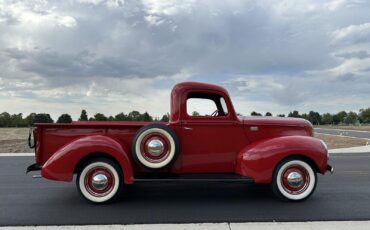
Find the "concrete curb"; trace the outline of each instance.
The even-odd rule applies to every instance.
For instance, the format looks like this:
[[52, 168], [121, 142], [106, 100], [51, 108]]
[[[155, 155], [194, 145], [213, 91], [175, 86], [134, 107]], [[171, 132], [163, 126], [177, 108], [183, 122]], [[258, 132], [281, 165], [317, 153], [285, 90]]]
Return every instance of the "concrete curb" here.
[[12, 227], [0, 227], [1, 230], [22, 230], [26, 229], [35, 230], [111, 230], [146, 230], [150, 229], [159, 230], [242, 230], [246, 229], [251, 230], [285, 230], [290, 229], [313, 230], [319, 229], [332, 230], [366, 230], [370, 229], [370, 221], [330, 221], [328, 222], [280, 222], [258, 223], [217, 223], [219, 224], [212, 223], [190, 224], [157, 224], [135, 225], [102, 225], [80, 226], [34, 226]]
[[0, 157], [12, 157], [16, 156], [14, 157], [19, 156], [35, 156], [35, 153], [0, 153]]
[[329, 150], [329, 153], [370, 153], [370, 145], [365, 145], [367, 146], [362, 146], [349, 148], [345, 148], [333, 149]]

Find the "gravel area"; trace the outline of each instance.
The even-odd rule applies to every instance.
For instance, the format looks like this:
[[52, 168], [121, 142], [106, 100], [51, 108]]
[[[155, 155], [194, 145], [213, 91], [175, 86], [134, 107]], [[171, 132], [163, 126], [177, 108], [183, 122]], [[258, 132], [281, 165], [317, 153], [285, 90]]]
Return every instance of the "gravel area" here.
[[365, 139], [359, 138], [353, 138], [341, 136], [336, 136], [321, 134], [316, 133], [313, 135], [317, 138], [321, 139], [328, 145], [328, 149], [348, 148], [353, 147], [361, 146], [370, 145], [370, 141]]
[[24, 153], [33, 152], [34, 150], [29, 148], [28, 145], [28, 136], [29, 128], [0, 128], [0, 153]]

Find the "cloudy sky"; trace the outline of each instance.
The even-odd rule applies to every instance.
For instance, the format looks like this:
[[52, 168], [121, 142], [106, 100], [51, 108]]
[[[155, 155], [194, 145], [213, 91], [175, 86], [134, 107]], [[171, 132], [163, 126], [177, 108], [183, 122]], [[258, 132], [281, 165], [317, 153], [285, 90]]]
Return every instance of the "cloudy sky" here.
[[229, 90], [238, 113], [247, 114], [254, 110], [259, 112], [286, 113], [294, 109], [304, 112], [315, 110], [321, 112], [336, 112], [340, 110], [357, 110], [370, 106], [370, 1], [362, 0], [295, 1], [199, 0], [166, 1], [162, 0], [116, 0], [16, 1], [0, 0], [0, 112], [5, 111], [12, 113], [49, 112], [55, 119], [62, 113], [70, 113], [76, 119], [84, 107], [90, 115], [100, 112], [110, 115], [133, 110], [146, 111], [159, 117], [169, 110], [169, 94], [173, 85], [182, 81], [199, 81], [220, 84]]

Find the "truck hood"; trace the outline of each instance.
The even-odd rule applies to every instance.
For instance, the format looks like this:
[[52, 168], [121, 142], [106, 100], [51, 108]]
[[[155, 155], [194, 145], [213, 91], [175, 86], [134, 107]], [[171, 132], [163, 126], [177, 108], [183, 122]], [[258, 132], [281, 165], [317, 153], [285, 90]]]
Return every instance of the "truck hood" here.
[[243, 124], [246, 133], [250, 141], [255, 141], [270, 138], [285, 136], [293, 136], [291, 135], [300, 136], [313, 136], [313, 130], [312, 126], [310, 122], [306, 120], [298, 118], [290, 118], [268, 117], [258, 117], [255, 116], [251, 117], [239, 117]]
[[312, 124], [308, 121], [304, 119], [298, 118], [294, 118], [274, 117], [268, 117], [252, 116], [246, 117], [248, 116], [242, 116], [244, 117], [239, 117], [240, 120], [242, 120], [243, 124], [248, 125], [253, 125], [257, 126], [262, 125], [266, 125], [271, 126], [269, 125], [284, 126], [290, 126], [307, 127], [312, 128]]

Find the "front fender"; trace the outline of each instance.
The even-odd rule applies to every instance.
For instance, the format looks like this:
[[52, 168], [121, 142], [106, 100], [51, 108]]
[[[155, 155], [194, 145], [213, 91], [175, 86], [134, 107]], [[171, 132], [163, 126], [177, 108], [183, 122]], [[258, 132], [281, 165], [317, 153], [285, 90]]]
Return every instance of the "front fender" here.
[[123, 171], [125, 184], [133, 184], [133, 172], [132, 168], [126, 147], [122, 145], [114, 139], [100, 135], [95, 136], [88, 136], [75, 140], [61, 148], [50, 157], [42, 167], [41, 174], [44, 178], [53, 180], [66, 181], [72, 181], [74, 171], [80, 160], [92, 153], [103, 153], [109, 155], [118, 161]]
[[256, 183], [271, 183], [273, 172], [278, 163], [288, 156], [302, 156], [310, 159], [317, 167], [320, 173], [326, 173], [328, 157], [326, 147], [322, 144], [320, 140], [312, 137], [304, 136], [284, 136], [260, 141], [247, 146], [238, 154], [236, 162], [236, 173], [242, 175], [252, 177]]

